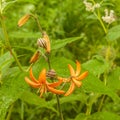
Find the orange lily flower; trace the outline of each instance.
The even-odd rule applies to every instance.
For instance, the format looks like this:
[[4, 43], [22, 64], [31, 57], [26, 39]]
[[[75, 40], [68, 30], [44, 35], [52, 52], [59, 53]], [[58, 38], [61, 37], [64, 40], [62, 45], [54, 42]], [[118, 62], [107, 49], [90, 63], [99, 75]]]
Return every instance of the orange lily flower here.
[[81, 71], [81, 66], [79, 62], [77, 60], [76, 63], [76, 72], [70, 64], [68, 66], [70, 73], [71, 77], [70, 75], [70, 79], [69, 77], [67, 82], [71, 82], [70, 88], [68, 90], [65, 94], [64, 96], [68, 96], [69, 95], [74, 91], [75, 87], [75, 86], [80, 87], [82, 84], [81, 80], [82, 80], [88, 75], [88, 71], [86, 71], [80, 75], [79, 75]]
[[32, 67], [30, 70], [30, 79], [27, 77], [25, 77], [25, 81], [31, 86], [35, 88], [39, 88], [40, 90], [40, 97], [42, 97], [43, 93], [46, 93], [47, 91], [47, 90], [55, 94], [64, 94], [64, 91], [62, 90], [58, 90], [54, 88], [58, 86], [64, 81], [60, 80], [56, 82], [52, 83], [47, 82], [46, 77], [46, 69], [43, 69], [40, 74], [38, 80], [34, 77], [32, 70]]

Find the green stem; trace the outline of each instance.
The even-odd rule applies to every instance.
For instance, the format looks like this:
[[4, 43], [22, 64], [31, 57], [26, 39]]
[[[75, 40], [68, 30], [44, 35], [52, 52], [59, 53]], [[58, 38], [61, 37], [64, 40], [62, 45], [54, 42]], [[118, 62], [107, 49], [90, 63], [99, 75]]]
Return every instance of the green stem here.
[[92, 106], [93, 105], [89, 104], [87, 106], [86, 115], [90, 115], [91, 114]]
[[43, 33], [43, 31], [38, 18], [37, 15], [31, 14], [31, 15], [35, 20], [38, 26], [40, 32]]
[[103, 105], [103, 103], [105, 99], [105, 95], [103, 95], [100, 102], [98, 109], [98, 111], [99, 113]]
[[18, 59], [17, 58], [16, 53], [12, 50], [9, 40], [7, 32], [5, 23], [4, 22], [4, 18], [0, 13], [0, 20], [2, 27], [5, 39], [6, 46], [7, 48], [10, 52], [17, 64], [20, 70], [23, 71], [22, 67]]
[[106, 34], [107, 34], [107, 30], [101, 18], [99, 11], [98, 10], [98, 15], [94, 12], [95, 17], [96, 16], [100, 23], [105, 33]]
[[61, 119], [62, 120], [64, 120], [61, 107], [60, 102], [59, 95], [56, 95], [57, 100], [57, 104], [59, 112]]
[[[61, 107], [60, 102], [59, 95], [56, 94], [57, 104], [58, 109], [61, 120], [64, 120]], [[51, 70], [51, 65], [50, 58], [49, 54], [47, 55], [48, 61], [47, 59], [49, 70]]]
[[14, 107], [14, 104], [12, 104], [9, 109], [6, 119], [6, 120], [10, 120], [11, 115], [13, 107]]
[[24, 120], [24, 103], [25, 102], [21, 101], [21, 120]]

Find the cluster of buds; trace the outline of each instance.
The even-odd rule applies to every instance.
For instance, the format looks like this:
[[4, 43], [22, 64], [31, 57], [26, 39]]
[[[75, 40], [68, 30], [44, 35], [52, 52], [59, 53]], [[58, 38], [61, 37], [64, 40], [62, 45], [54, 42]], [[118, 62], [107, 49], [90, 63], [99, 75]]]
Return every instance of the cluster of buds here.
[[105, 16], [102, 17], [103, 21], [109, 24], [113, 23], [116, 19], [114, 13], [113, 9], [112, 11], [111, 9], [109, 13], [108, 9], [105, 9]]
[[[58, 76], [57, 75], [55, 71], [55, 70], [52, 69], [47, 72], [48, 71], [44, 68], [40, 73], [38, 79], [35, 78], [33, 74], [32, 68], [31, 66], [29, 73], [30, 71], [30, 73], [29, 77], [25, 77], [25, 81], [32, 87], [34, 88], [38, 88], [40, 93], [40, 97], [42, 97], [44, 92], [45, 94], [48, 91], [53, 93], [56, 94], [61, 95], [59, 94], [64, 94], [64, 96], [68, 96], [69, 95], [74, 91], [75, 87], [80, 87], [82, 84], [81, 80], [82, 80], [87, 77], [88, 73], [88, 71], [86, 71], [80, 75], [81, 69], [81, 65], [78, 60], [77, 62], [76, 60], [76, 70], [74, 70], [74, 69], [69, 63], [68, 67], [70, 72], [70, 76], [67, 78], [65, 78]], [[42, 38], [40, 38], [37, 40], [37, 44], [39, 48], [40, 47], [44, 49], [47, 54], [50, 54], [50, 41], [49, 37], [46, 32], [42, 32]], [[31, 15], [26, 15], [22, 17], [18, 22], [18, 26], [20, 27], [25, 24], [28, 20], [30, 16]], [[31, 64], [36, 62], [39, 59], [40, 53], [41, 55], [40, 51], [38, 51], [31, 57], [30, 62]], [[66, 93], [64, 90], [61, 89], [64, 88], [59, 86], [63, 83], [65, 83], [64, 86], [66, 83], [70, 83], [70, 86]], [[47, 79], [51, 80], [52, 82], [50, 84]], [[60, 87], [60, 89], [56, 89], [56, 87]], [[52, 80], [57, 80], [55, 81]], [[46, 57], [48, 57], [47, 55]]]
[[83, 1], [83, 2], [86, 8], [86, 12], [87, 11], [93, 12], [95, 9], [100, 8], [100, 4], [98, 3], [94, 4], [90, 2], [89, 2], [86, 0]]

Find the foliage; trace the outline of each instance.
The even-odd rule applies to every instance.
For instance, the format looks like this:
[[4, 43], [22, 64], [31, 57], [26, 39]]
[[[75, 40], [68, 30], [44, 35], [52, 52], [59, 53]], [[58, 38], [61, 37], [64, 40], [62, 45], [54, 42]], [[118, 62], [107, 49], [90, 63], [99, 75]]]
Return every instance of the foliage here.
[[[57, 75], [64, 78], [69, 77], [70, 73], [67, 65], [70, 64], [75, 68], [76, 66], [75, 62], [76, 60], [80, 61], [82, 68], [81, 74], [85, 71], [89, 72], [88, 76], [82, 81], [82, 86], [79, 88], [76, 87], [75, 91], [69, 96], [59, 95], [60, 105], [65, 120], [120, 120], [120, 53], [120, 48], [120, 23], [119, 19], [120, 13], [119, 1], [115, 0], [87, 0], [87, 2], [92, 3], [92, 7], [98, 3], [100, 3], [100, 7], [87, 11], [85, 1], [75, 0], [63, 0], [65, 1], [52, 0], [48, 1], [44, 0], [1, 0], [0, 3], [0, 74], [0, 120], [13, 120], [11, 119], [20, 120], [56, 120], [60, 119], [60, 114], [58, 108], [58, 102], [55, 95], [47, 92], [42, 99], [39, 96], [36, 89], [31, 88], [24, 80], [25, 76], [29, 76], [29, 69], [32, 65], [34, 75], [37, 79], [41, 70], [45, 67], [48, 72], [50, 67], [46, 61], [46, 57], [50, 56], [51, 67], [56, 71]], [[43, 37], [38, 21], [43, 30], [46, 31], [49, 36], [51, 44], [51, 54], [47, 56], [44, 49], [38, 48], [37, 44], [37, 40]], [[101, 18], [106, 16], [104, 12], [105, 8], [114, 10], [115, 16], [114, 15], [115, 21], [112, 23], [108, 23]], [[18, 27], [17, 24], [20, 18], [27, 14], [33, 15], [22, 27]], [[42, 56], [34, 63], [29, 63], [31, 57], [36, 51], [40, 51]], [[62, 89], [67, 90], [71, 84], [68, 84]]]

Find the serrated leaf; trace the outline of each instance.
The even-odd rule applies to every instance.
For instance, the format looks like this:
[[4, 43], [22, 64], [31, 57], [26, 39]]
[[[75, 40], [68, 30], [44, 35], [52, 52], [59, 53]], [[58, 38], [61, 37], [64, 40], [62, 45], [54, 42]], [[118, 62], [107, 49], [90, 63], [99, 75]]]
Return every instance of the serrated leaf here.
[[110, 29], [109, 30], [107, 35], [106, 36], [107, 40], [112, 41], [114, 41], [118, 39], [119, 37], [120, 39], [120, 25], [116, 25], [118, 26], [115, 26]]
[[75, 37], [63, 39], [54, 41], [51, 45], [52, 47], [51, 46], [52, 50], [53, 50], [61, 48], [70, 43], [81, 39], [85, 36], [83, 34], [79, 37]]

